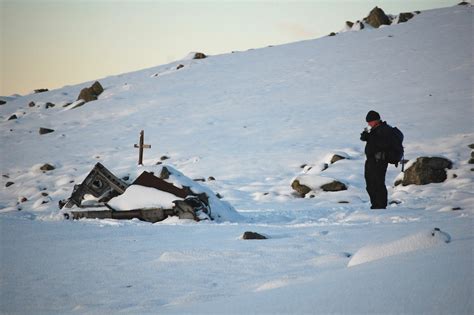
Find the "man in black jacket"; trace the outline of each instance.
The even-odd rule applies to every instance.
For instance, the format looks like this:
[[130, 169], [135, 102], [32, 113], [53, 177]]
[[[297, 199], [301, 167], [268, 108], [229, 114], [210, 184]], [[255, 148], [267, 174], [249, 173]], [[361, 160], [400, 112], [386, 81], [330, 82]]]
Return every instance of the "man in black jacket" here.
[[371, 209], [385, 209], [387, 206], [387, 190], [385, 184], [385, 178], [388, 164], [385, 158], [386, 152], [390, 144], [390, 128], [386, 123], [381, 120], [380, 116], [377, 112], [370, 110], [365, 118], [371, 130], [366, 129], [361, 134], [360, 139], [366, 142], [365, 150], [366, 158], [364, 176], [365, 174], [366, 187], [371, 203]]

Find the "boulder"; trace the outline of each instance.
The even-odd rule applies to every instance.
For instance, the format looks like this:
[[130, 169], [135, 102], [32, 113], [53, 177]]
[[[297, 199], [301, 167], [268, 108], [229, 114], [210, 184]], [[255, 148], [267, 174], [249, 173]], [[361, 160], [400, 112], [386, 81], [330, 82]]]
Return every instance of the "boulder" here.
[[7, 102], [3, 100], [0, 100], [0, 105], [5, 105]]
[[405, 171], [403, 179], [397, 183], [405, 186], [413, 184], [416, 185], [424, 185], [432, 183], [440, 183], [445, 181], [447, 177], [446, 169], [451, 169], [453, 163], [449, 160], [444, 158], [438, 157], [419, 157], [413, 165], [412, 165]]
[[331, 32], [328, 36], [333, 37], [331, 36], [336, 36], [336, 33], [335, 32]]
[[336, 181], [330, 182], [332, 183], [325, 184], [320, 187], [323, 191], [330, 192], [335, 192], [340, 191], [347, 190], [347, 186], [343, 183], [335, 180]]
[[292, 182], [291, 187], [302, 197], [304, 197], [307, 193], [311, 191], [311, 190], [312, 189], [307, 186], [300, 184], [299, 179], [298, 181], [297, 179]]
[[12, 115], [7, 119], [10, 120], [16, 120], [18, 118], [17, 115], [14, 114]]
[[55, 130], [47, 128], [41, 127], [39, 129], [39, 134], [42, 135], [54, 132]]
[[80, 93], [77, 99], [78, 100], [82, 100], [86, 102], [97, 100], [97, 94], [96, 96], [91, 88], [83, 88]]
[[336, 154], [335, 153], [331, 159], [330, 163], [333, 164], [338, 161], [341, 160], [346, 159], [346, 157]]
[[389, 17], [385, 14], [383, 10], [377, 7], [375, 7], [369, 14], [365, 19], [365, 21], [373, 27], [376, 28], [380, 27], [382, 25], [390, 25], [390, 21]]
[[247, 240], [257, 240], [268, 239], [265, 236], [255, 232], [247, 231], [242, 235], [242, 239]]
[[55, 169], [55, 167], [47, 163], [45, 164], [39, 168], [41, 169], [39, 170], [46, 171], [50, 171]]
[[204, 53], [196, 52], [194, 55], [193, 59], [204, 59], [208, 57], [204, 54]]
[[401, 13], [399, 14], [398, 23], [402, 23], [406, 22], [414, 17], [414, 14], [412, 13]]
[[97, 81], [95, 81], [93, 85], [90, 88], [94, 94], [98, 96], [99, 95], [104, 91], [104, 90], [101, 84]]

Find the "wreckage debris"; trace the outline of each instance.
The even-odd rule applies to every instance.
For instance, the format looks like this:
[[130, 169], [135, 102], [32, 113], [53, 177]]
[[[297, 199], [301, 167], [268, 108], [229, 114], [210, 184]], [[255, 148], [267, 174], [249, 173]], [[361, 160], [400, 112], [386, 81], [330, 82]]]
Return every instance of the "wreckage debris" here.
[[[160, 177], [156, 177], [153, 173], [145, 171], [138, 177], [133, 182], [130, 186], [113, 174], [99, 162], [92, 170], [81, 184], [75, 186], [72, 195], [68, 200], [59, 202], [60, 208], [71, 208], [74, 206], [81, 208], [94, 208], [94, 210], [77, 210], [65, 211], [64, 215], [66, 219], [94, 218], [101, 219], [131, 219], [136, 218], [140, 220], [155, 223], [163, 220], [170, 216], [177, 216], [181, 219], [190, 219], [198, 221], [203, 220], [212, 220], [209, 202], [209, 197], [204, 193], [199, 194], [192, 191], [190, 187], [183, 186], [182, 188], [176, 186], [166, 181], [170, 177], [171, 173], [166, 167], [162, 167]], [[152, 207], [140, 209], [116, 209], [108, 203], [114, 198], [125, 194], [125, 191], [131, 186], [138, 186], [152, 188], [172, 195], [176, 197], [171, 207]], [[91, 205], [83, 205], [84, 196], [89, 194], [98, 199], [98, 203]]]

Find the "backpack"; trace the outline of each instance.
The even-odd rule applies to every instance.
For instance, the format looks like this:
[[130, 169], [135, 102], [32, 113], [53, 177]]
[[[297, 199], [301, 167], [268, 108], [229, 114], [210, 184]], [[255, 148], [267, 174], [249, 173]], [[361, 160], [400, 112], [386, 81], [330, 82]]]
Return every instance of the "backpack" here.
[[393, 127], [389, 126], [390, 130], [390, 145], [386, 153], [386, 159], [388, 163], [393, 164], [397, 167], [400, 162], [402, 163], [402, 172], [403, 170], [403, 164], [404, 152], [403, 143], [404, 135], [397, 127]]

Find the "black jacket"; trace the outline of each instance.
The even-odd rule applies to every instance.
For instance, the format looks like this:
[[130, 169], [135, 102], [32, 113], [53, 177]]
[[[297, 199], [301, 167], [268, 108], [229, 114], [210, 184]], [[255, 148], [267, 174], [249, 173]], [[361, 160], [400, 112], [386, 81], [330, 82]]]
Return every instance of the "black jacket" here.
[[382, 122], [380, 125], [374, 128], [368, 133], [365, 132], [361, 134], [361, 140], [366, 141], [365, 152], [367, 159], [375, 159], [376, 154], [380, 152], [386, 152], [390, 145], [391, 133], [390, 126], [388, 126], [386, 122]]

